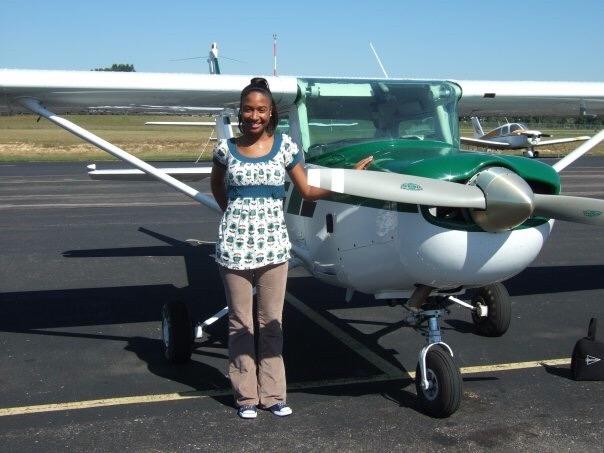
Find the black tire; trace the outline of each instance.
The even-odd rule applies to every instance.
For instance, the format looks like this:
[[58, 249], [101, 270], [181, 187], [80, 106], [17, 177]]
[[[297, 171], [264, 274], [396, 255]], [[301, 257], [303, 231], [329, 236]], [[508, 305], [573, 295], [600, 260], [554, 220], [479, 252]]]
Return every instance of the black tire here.
[[430, 386], [427, 390], [422, 389], [421, 384], [421, 376], [419, 362], [416, 368], [416, 390], [421, 410], [428, 415], [438, 418], [446, 418], [453, 414], [459, 407], [461, 401], [462, 391], [462, 380], [459, 368], [447, 350], [439, 346], [434, 346], [428, 352], [426, 356], [426, 370], [427, 376]]
[[481, 317], [473, 312], [472, 317], [474, 323], [479, 334], [486, 336], [493, 337], [501, 336], [506, 333], [510, 325], [511, 319], [511, 303], [508, 291], [502, 283], [497, 283], [480, 288], [471, 303], [475, 306], [479, 304], [487, 305], [487, 317]]
[[188, 310], [185, 304], [181, 302], [169, 302], [164, 305], [162, 309], [162, 342], [165, 358], [172, 363], [184, 363], [189, 361], [192, 353], [193, 337], [193, 332]]

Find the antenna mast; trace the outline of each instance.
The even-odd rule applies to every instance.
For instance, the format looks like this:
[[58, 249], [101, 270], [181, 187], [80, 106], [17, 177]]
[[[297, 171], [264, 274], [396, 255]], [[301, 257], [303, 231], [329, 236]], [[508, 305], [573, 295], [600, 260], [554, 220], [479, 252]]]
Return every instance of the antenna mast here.
[[375, 57], [385, 77], [385, 78], [389, 78], [389, 76], [384, 67], [379, 56], [372, 43], [370, 42], [369, 41], [369, 45], [374, 54]]
[[277, 76], [277, 34], [273, 33], [273, 76]]

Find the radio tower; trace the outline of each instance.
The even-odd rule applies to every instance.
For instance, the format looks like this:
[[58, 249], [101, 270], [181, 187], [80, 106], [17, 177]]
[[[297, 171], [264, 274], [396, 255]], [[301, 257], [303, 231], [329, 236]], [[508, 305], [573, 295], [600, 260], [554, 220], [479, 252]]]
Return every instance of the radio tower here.
[[277, 36], [274, 32], [273, 37], [273, 76], [276, 76], [277, 74]]

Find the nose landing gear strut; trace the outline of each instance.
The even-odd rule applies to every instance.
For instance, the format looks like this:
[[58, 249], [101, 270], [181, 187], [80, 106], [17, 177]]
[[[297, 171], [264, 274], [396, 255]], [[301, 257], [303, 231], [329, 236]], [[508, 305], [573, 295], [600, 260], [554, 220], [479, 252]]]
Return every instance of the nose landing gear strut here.
[[442, 341], [439, 319], [444, 313], [445, 309], [431, 309], [420, 311], [413, 315], [417, 326], [427, 321], [426, 344], [420, 351], [415, 376], [416, 389], [421, 409], [430, 416], [442, 418], [450, 416], [459, 408], [462, 394], [462, 381], [460, 371], [454, 360], [452, 348]]

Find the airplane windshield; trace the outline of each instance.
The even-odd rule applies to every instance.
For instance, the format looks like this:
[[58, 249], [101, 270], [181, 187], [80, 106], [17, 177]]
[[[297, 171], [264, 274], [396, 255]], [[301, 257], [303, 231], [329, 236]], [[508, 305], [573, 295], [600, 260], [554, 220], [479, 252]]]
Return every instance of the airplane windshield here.
[[310, 155], [321, 153], [330, 145], [387, 139], [426, 140], [438, 141], [457, 146], [459, 142], [457, 103], [460, 93], [459, 86], [449, 82], [382, 80], [303, 79], [299, 81], [302, 95], [299, 100], [297, 112], [299, 117], [301, 137], [304, 148]]

